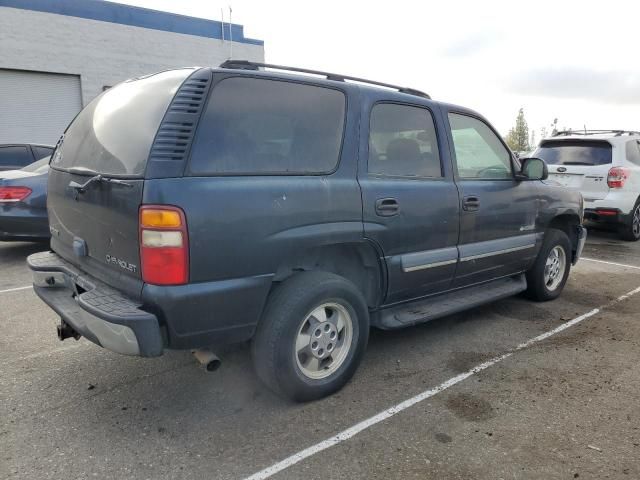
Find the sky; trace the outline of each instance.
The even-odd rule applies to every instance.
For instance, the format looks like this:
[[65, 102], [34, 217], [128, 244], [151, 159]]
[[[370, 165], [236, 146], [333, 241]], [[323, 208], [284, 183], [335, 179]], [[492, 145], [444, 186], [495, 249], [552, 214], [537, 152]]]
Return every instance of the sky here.
[[231, 5], [233, 22], [245, 25], [245, 36], [264, 40], [266, 62], [304, 67], [362, 77], [411, 87], [428, 92], [432, 98], [473, 108], [486, 116], [503, 135], [512, 127], [519, 109], [523, 107], [526, 120], [539, 140], [542, 126], [550, 132], [552, 122], [557, 118], [559, 128], [588, 129], [640, 129], [640, 2], [636, 0], [599, 2], [557, 0], [513, 1], [475, 0], [367, 2], [326, 0], [313, 2], [281, 0], [117, 0], [123, 3], [199, 17], [220, 20], [222, 8], [227, 22]]

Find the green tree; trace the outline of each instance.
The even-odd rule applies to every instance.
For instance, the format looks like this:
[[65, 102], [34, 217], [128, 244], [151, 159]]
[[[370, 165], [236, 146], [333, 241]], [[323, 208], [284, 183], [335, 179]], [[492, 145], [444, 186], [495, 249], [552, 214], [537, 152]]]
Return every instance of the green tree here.
[[514, 151], [518, 152], [530, 150], [529, 137], [529, 129], [524, 116], [524, 109], [520, 108], [516, 119], [516, 123], [514, 127], [510, 129], [505, 140], [509, 147]]

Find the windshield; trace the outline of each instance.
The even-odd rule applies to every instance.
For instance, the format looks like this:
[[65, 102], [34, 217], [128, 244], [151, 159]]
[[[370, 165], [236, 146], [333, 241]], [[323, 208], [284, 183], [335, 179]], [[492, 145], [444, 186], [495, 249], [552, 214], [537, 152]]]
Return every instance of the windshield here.
[[21, 169], [22, 171], [27, 172], [38, 173], [42, 173], [48, 170], [49, 164], [50, 156], [41, 159]]
[[547, 164], [556, 165], [578, 165], [591, 166], [608, 164], [612, 163], [612, 148], [610, 143], [605, 141], [561, 140], [549, 141], [542, 142], [538, 149], [531, 156], [545, 160]]
[[108, 175], [138, 176], [143, 173], [153, 140], [168, 106], [180, 85], [193, 70], [188, 68], [163, 72], [124, 82], [104, 92], [83, 109], [66, 130], [62, 144], [58, 148], [51, 164], [53, 168], [85, 170]]

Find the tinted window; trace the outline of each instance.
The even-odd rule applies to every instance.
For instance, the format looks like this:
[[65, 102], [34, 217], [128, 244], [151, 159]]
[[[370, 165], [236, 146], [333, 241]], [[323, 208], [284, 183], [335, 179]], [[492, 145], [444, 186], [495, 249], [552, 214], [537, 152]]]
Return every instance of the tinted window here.
[[40, 147], [34, 146], [32, 148], [34, 152], [36, 159], [40, 159], [51, 155], [53, 149], [48, 147]]
[[26, 146], [8, 146], [6, 147], [0, 147], [0, 167], [16, 167], [20, 168], [34, 162], [33, 158], [30, 152]]
[[55, 168], [73, 168], [87, 169], [104, 174], [129, 175], [141, 175], [144, 171], [151, 146], [168, 106], [180, 85], [193, 70], [183, 69], [164, 72], [124, 82], [108, 90], [100, 95], [81, 111], [65, 132], [64, 140], [56, 152], [51, 165]]
[[627, 160], [637, 165], [640, 165], [640, 142], [636, 140], [633, 140], [626, 143], [626, 154]]
[[373, 108], [370, 121], [369, 153], [368, 170], [372, 173], [400, 176], [441, 177], [442, 174], [434, 122], [431, 113], [423, 108], [391, 104], [379, 104]]
[[345, 110], [345, 98], [343, 93], [332, 89], [281, 81], [237, 77], [223, 80], [214, 88], [206, 110], [200, 124], [193, 148], [189, 172], [195, 175], [205, 175], [225, 173], [244, 174], [309, 173], [324, 173], [332, 171], [337, 166], [343, 133]]
[[581, 140], [552, 140], [542, 142], [532, 156], [540, 158], [552, 165], [582, 165], [589, 166], [609, 164], [612, 163], [612, 145], [605, 141]]
[[449, 121], [451, 126], [458, 173], [461, 178], [501, 179], [512, 178], [511, 155], [495, 133], [483, 122], [475, 118], [458, 114], [449, 114]]

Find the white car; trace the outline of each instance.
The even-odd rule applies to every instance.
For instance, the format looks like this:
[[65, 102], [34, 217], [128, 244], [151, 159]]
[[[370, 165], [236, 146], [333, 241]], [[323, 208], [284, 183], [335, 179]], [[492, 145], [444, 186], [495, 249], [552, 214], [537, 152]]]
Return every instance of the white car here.
[[569, 188], [578, 190], [583, 194], [585, 211], [584, 216], [586, 221], [615, 226], [624, 240], [635, 241], [640, 240], [640, 132], [615, 130], [560, 131], [552, 137], [542, 140], [531, 156], [541, 158], [548, 164], [549, 178]]

